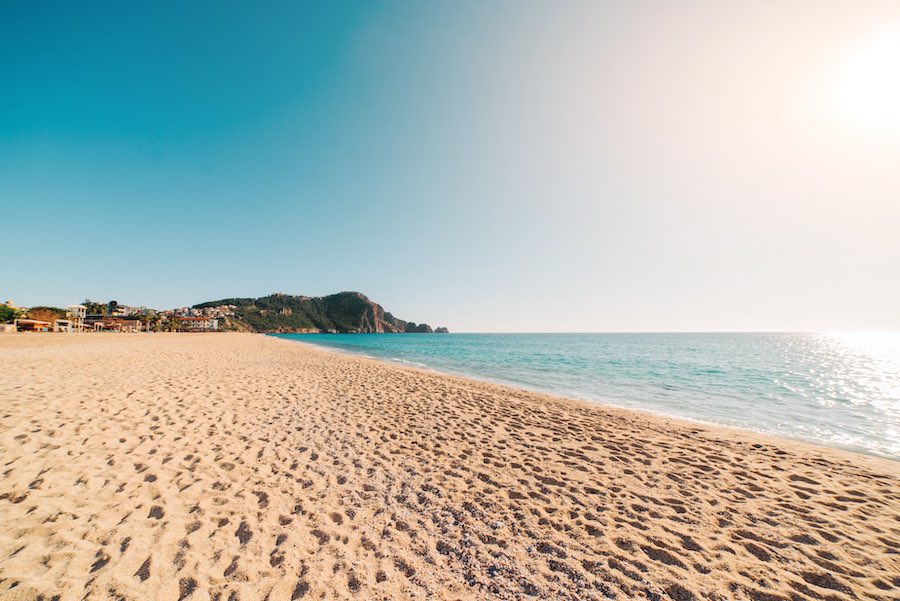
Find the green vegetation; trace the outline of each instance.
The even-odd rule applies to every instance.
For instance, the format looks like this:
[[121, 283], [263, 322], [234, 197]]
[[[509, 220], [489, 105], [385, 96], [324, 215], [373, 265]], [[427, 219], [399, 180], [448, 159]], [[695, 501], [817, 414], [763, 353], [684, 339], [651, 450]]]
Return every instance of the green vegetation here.
[[0, 305], [0, 323], [4, 323], [11, 322], [18, 317], [18, 311], [15, 309], [5, 305]]
[[105, 315], [107, 308], [107, 304], [99, 303], [87, 299], [81, 304], [86, 307], [86, 313], [89, 315]]
[[[222, 329], [244, 329], [261, 332], [330, 331], [345, 333], [380, 332], [407, 332], [407, 322], [396, 318], [359, 292], [342, 292], [322, 297], [313, 297], [275, 294], [260, 298], [230, 298], [194, 305], [196, 309], [226, 305], [236, 305], [234, 317], [227, 320]], [[415, 332], [430, 332], [431, 328], [424, 324], [417, 326], [412, 323]]]

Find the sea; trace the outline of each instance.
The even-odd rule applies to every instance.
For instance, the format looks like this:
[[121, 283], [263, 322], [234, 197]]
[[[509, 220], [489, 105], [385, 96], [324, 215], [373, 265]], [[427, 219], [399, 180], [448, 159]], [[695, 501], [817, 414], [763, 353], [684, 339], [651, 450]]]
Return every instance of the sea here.
[[275, 336], [387, 361], [608, 405], [791, 438], [900, 461], [900, 332], [883, 333], [702, 333], [460, 334], [280, 334]]

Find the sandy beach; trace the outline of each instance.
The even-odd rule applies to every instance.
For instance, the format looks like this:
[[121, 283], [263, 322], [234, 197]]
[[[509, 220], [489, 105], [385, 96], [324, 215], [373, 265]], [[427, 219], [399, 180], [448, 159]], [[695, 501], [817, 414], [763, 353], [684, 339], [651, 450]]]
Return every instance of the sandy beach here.
[[245, 601], [311, 599], [583, 599], [835, 600], [900, 598], [900, 463], [584, 403], [353, 357], [254, 334], [24, 335], [0, 335], [0, 599], [129, 599]]

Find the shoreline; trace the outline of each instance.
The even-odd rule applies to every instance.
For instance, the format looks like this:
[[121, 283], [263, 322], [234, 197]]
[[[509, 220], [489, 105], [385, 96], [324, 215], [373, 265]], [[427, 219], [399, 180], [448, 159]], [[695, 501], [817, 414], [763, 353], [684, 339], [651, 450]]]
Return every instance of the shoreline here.
[[693, 418], [668, 414], [650, 409], [622, 406], [606, 401], [568, 396], [530, 387], [520, 383], [489, 378], [476, 375], [452, 372], [408, 362], [394, 361], [344, 349], [305, 341], [285, 338], [268, 333], [259, 333], [259, 335], [302, 345], [310, 349], [368, 360], [395, 367], [419, 371], [427, 375], [443, 376], [492, 385], [507, 389], [543, 396], [560, 401], [577, 403], [604, 410], [621, 411], [651, 418], [677, 423], [685, 427], [702, 427], [712, 431], [721, 430], [725, 433], [769, 440], [772, 444], [797, 445], [814, 450], [832, 451], [838, 454], [848, 454], [854, 457], [868, 458], [893, 464], [900, 470], [900, 458], [894, 458], [865, 451], [855, 447], [831, 445], [796, 437], [759, 431], [735, 425], [721, 424]]
[[0, 454], [0, 600], [60, 597], [60, 601], [112, 595], [124, 599], [270, 601], [305, 599], [616, 599], [790, 601], [809, 599], [893, 599], [900, 588], [900, 464], [886, 459], [549, 395], [300, 344], [287, 345], [253, 334], [88, 335], [0, 337], [0, 358], [10, 369], [0, 381]]

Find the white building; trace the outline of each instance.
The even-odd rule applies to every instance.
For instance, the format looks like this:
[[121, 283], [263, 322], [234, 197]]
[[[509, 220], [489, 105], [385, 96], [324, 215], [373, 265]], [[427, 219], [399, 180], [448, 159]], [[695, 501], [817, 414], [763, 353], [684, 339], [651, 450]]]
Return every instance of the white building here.
[[181, 317], [177, 320], [181, 323], [180, 331], [208, 332], [217, 331], [218, 327], [218, 319], [207, 317]]
[[79, 332], [84, 331], [84, 322], [86, 315], [86, 307], [83, 305], [71, 305], [67, 307], [67, 319], [70, 323], [70, 327], [69, 331]]

